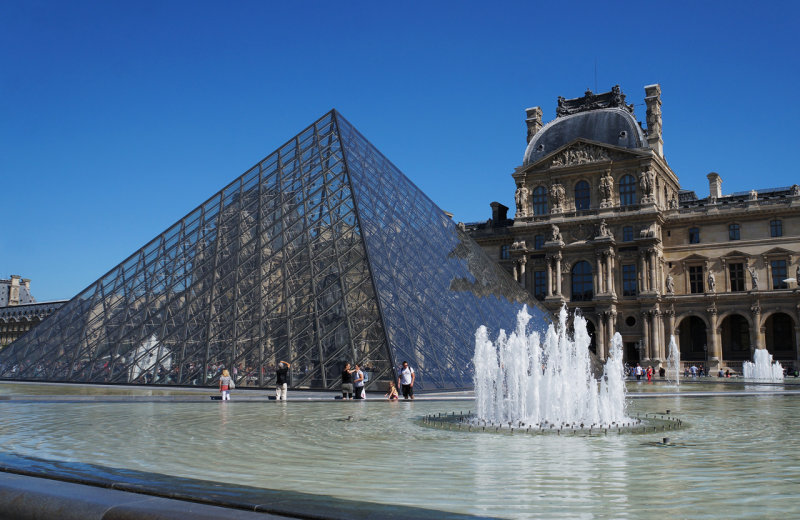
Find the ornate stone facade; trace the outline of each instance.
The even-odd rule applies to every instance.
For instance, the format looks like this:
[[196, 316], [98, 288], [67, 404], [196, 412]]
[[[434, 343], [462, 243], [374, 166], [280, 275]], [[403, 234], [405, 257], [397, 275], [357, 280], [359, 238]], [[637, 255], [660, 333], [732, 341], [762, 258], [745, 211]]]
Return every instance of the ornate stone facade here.
[[[786, 366], [800, 366], [800, 185], [722, 195], [722, 177], [715, 172], [709, 173], [709, 197], [699, 199], [693, 191], [684, 190], [663, 156], [661, 97], [660, 85], [645, 86], [647, 130], [643, 131], [618, 86], [604, 94], [587, 93], [582, 97], [569, 100], [559, 97], [556, 120], [542, 126], [540, 108], [528, 109], [528, 146], [523, 164], [512, 175], [518, 194], [528, 192], [528, 200], [518, 201], [515, 220], [498, 219], [505, 207], [493, 202], [493, 219], [486, 223], [465, 225], [475, 239], [553, 312], [563, 305], [581, 310], [590, 323], [594, 351], [604, 359], [615, 331], [622, 335], [627, 362], [659, 365], [665, 361], [670, 336], [675, 335], [684, 362], [704, 363], [711, 371], [725, 366], [737, 372], [755, 349], [765, 348]], [[501, 248], [517, 243], [517, 247], [506, 247], [508, 259], [500, 259]]]
[[0, 348], [4, 347], [28, 331], [61, 306], [66, 301], [56, 301], [37, 303], [30, 291], [30, 279], [23, 279], [17, 275], [13, 275], [8, 279], [0, 279]]

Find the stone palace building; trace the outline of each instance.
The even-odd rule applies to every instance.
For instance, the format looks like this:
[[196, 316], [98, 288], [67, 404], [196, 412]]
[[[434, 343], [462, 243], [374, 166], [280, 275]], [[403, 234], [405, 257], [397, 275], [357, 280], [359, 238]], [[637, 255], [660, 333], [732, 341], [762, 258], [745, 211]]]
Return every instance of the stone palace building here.
[[490, 221], [464, 225], [472, 237], [553, 313], [565, 303], [570, 309], [580, 309], [589, 322], [593, 351], [605, 359], [614, 333], [622, 334], [626, 362], [657, 365], [667, 359], [670, 336], [675, 335], [683, 361], [705, 364], [711, 371], [723, 366], [739, 371], [744, 360], [750, 360], [754, 349], [766, 349], [785, 365], [797, 367], [800, 359], [800, 291], [796, 288], [800, 272], [800, 187], [796, 185], [723, 194], [720, 174], [708, 173], [709, 195], [700, 199], [694, 191], [682, 189], [677, 174], [670, 168], [663, 151], [660, 85], [645, 86], [646, 128], [639, 122], [618, 85], [609, 92], [570, 99], [558, 98], [557, 118], [544, 125], [540, 107], [527, 108], [527, 146], [522, 164], [511, 174], [516, 185], [514, 219], [507, 218], [508, 207], [493, 201]]
[[24, 279], [17, 275], [11, 275], [9, 279], [0, 279], [0, 349], [9, 344], [35, 326], [66, 302], [64, 301], [37, 302], [30, 292], [30, 279]]

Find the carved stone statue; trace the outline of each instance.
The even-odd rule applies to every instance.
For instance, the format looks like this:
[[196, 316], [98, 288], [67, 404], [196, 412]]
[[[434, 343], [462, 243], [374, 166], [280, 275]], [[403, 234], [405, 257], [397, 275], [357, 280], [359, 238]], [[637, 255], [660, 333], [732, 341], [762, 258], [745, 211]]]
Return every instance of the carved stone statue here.
[[671, 275], [667, 275], [666, 282], [666, 288], [667, 294], [674, 294], [674, 279]]
[[754, 290], [758, 290], [758, 285], [759, 279], [758, 274], [755, 269], [754, 267], [748, 267], [748, 269], [751, 279], [752, 285], [752, 289]]
[[651, 170], [641, 173], [639, 180], [643, 203], [652, 202], [654, 199], [654, 195], [656, 178], [655, 173]]
[[799, 263], [796, 269], [795, 279], [796, 281], [797, 287], [800, 287], [800, 263]]
[[528, 195], [529, 191], [524, 184], [519, 184], [517, 188], [515, 195], [516, 211], [516, 215], [520, 217], [524, 217], [528, 215], [527, 209]]
[[601, 197], [601, 207], [607, 207], [613, 205], [612, 196], [613, 198], [613, 179], [610, 173], [610, 170], [606, 170], [605, 174], [600, 180], [599, 189]]
[[558, 226], [552, 223], [551, 228], [551, 241], [558, 242], [559, 242], [563, 240]]
[[715, 279], [713, 272], [709, 271], [708, 274], [708, 278], [707, 280], [708, 284], [709, 292], [716, 292], [716, 288]]
[[800, 185], [796, 184], [794, 184], [791, 188], [791, 195], [794, 196], [800, 196]]
[[578, 143], [559, 154], [554, 158], [551, 164], [552, 167], [559, 167], [611, 160], [612, 158], [608, 150], [597, 146], [585, 143]]
[[678, 207], [678, 202], [676, 198], [674, 197], [669, 200], [669, 209], [677, 209]]
[[599, 236], [604, 237], [611, 237], [613, 236], [605, 220], [606, 219], [602, 219], [599, 226]]
[[563, 207], [565, 198], [565, 190], [562, 184], [553, 184], [551, 187], [551, 195], [553, 202], [553, 211], [559, 210]]
[[750, 190], [749, 195], [749, 200], [752, 201], [756, 201], [758, 198], [758, 194], [756, 190]]

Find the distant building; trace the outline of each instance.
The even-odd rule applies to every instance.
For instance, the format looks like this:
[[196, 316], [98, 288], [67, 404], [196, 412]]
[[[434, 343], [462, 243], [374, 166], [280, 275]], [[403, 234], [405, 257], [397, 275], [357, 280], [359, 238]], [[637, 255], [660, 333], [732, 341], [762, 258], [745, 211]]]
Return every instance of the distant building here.
[[0, 279], [0, 348], [6, 346], [32, 328], [66, 302], [65, 300], [37, 303], [30, 290], [30, 279], [22, 279], [17, 275], [11, 275], [10, 279]]
[[466, 229], [477, 242], [552, 312], [564, 305], [581, 311], [588, 320], [595, 352], [604, 359], [615, 331], [622, 335], [626, 362], [657, 365], [666, 360], [670, 335], [675, 335], [684, 361], [738, 369], [756, 348], [765, 348], [785, 365], [800, 365], [800, 291], [796, 288], [800, 270], [800, 185], [723, 194], [720, 174], [708, 173], [709, 195], [704, 198], [682, 188], [663, 153], [660, 85], [645, 86], [646, 129], [639, 123], [618, 86], [603, 94], [588, 92], [576, 99], [558, 98], [557, 118], [544, 125], [540, 107], [527, 109], [527, 146], [522, 164], [511, 174], [516, 184], [514, 220], [507, 218], [508, 207], [492, 202], [492, 219], [485, 223], [467, 224]]

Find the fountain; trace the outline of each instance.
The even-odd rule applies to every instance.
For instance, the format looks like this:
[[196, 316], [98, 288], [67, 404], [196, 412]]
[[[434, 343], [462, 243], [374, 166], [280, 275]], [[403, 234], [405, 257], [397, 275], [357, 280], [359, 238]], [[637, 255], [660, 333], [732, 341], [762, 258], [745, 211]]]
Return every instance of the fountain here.
[[667, 379], [677, 384], [680, 384], [680, 369], [681, 365], [680, 360], [680, 354], [674, 335], [670, 335], [670, 342], [668, 348], [669, 352], [667, 362]]
[[756, 349], [753, 356], [753, 362], [747, 361], [743, 363], [743, 375], [745, 379], [770, 382], [783, 382], [784, 378], [783, 372], [783, 368], [780, 363], [776, 361], [773, 364], [773, 356], [765, 349]]
[[574, 317], [574, 338], [569, 338], [567, 332], [567, 311], [565, 307], [560, 310], [558, 324], [548, 326], [543, 343], [538, 332], [525, 333], [531, 317], [524, 306], [518, 313], [516, 330], [509, 335], [501, 330], [495, 344], [488, 337], [487, 329], [482, 325], [476, 332], [476, 346], [474, 358], [475, 378], [476, 422], [523, 424], [539, 428], [574, 429], [609, 428], [634, 422], [625, 415], [625, 389], [622, 359], [622, 341], [619, 334], [615, 334], [603, 375], [599, 383], [592, 374], [589, 351], [590, 338], [587, 331], [585, 319], [577, 313]]

